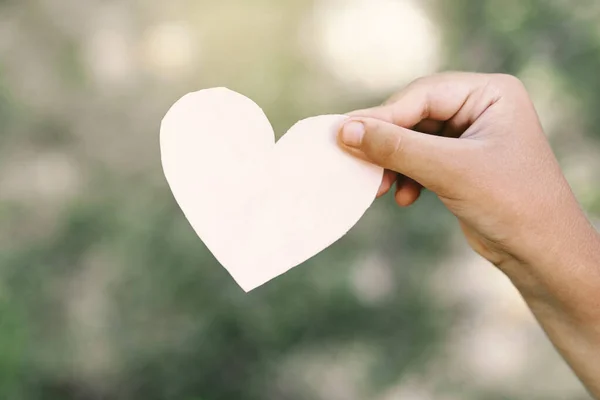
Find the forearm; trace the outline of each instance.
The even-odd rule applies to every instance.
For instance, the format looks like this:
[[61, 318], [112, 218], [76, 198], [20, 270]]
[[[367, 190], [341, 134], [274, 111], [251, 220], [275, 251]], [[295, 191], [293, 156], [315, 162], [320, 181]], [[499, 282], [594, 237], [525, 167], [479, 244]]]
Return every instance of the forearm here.
[[554, 345], [593, 395], [600, 399], [600, 236], [586, 221], [578, 226], [575, 232], [563, 232], [556, 241], [548, 240], [546, 249], [540, 248], [537, 255], [526, 261], [510, 261], [505, 265], [499, 266], [509, 277], [521, 293], [526, 302]]

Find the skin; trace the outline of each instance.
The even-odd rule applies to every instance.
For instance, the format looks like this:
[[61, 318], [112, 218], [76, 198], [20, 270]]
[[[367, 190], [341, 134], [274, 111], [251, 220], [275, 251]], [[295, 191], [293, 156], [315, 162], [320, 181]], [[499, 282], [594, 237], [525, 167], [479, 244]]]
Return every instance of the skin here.
[[350, 118], [341, 129], [339, 137], [341, 146], [356, 156], [366, 159], [387, 169], [378, 195], [385, 194], [395, 186], [395, 199], [399, 206], [409, 206], [417, 200], [423, 188], [433, 191], [457, 218], [470, 246], [506, 274], [517, 288], [554, 345], [591, 393], [600, 399], [600, 236], [583, 213], [564, 176], [545, 136], [534, 107], [526, 90], [520, 81], [512, 76], [495, 74], [447, 73], [418, 79], [381, 106], [349, 113]]

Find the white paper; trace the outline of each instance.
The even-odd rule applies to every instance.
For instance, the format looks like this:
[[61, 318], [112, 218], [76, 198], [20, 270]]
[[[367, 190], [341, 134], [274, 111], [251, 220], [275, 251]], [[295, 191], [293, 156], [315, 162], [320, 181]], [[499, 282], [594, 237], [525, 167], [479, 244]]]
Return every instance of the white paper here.
[[275, 144], [274, 132], [265, 114], [253, 101], [242, 95], [224, 88], [215, 88], [188, 94], [174, 104], [162, 121], [160, 137], [161, 154], [164, 173], [176, 200], [195, 231], [211, 252], [245, 291], [250, 291], [312, 257], [335, 242], [352, 228], [373, 202], [382, 180], [383, 169], [346, 154], [337, 143], [337, 132], [346, 117], [341, 115], [325, 115], [302, 120], [295, 125]]

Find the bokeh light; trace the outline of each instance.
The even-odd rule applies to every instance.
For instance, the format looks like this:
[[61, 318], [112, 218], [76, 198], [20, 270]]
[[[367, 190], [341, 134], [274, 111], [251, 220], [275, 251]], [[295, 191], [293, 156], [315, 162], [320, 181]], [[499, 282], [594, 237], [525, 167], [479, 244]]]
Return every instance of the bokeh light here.
[[316, 50], [322, 59], [322, 64], [333, 75], [347, 84], [358, 85], [358, 89], [379, 92], [389, 90], [415, 78], [436, 71], [439, 65], [439, 33], [419, 2], [410, 0], [319, 0], [314, 11], [314, 30]]

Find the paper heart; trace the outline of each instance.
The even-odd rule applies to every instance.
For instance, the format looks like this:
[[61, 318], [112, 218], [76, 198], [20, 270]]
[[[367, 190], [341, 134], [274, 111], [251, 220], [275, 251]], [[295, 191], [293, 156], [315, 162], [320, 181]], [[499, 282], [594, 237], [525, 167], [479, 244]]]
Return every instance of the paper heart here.
[[251, 290], [312, 257], [335, 242], [352, 228], [372, 203], [382, 180], [383, 169], [353, 157], [341, 150], [336, 141], [336, 133], [347, 116], [327, 115], [310, 118], [298, 122], [275, 144], [274, 132], [265, 114], [253, 101], [242, 95], [224, 88], [215, 88], [188, 94], [174, 104], [162, 121], [160, 139], [163, 170], [176, 200], [192, 226], [206, 246], [245, 291]]

